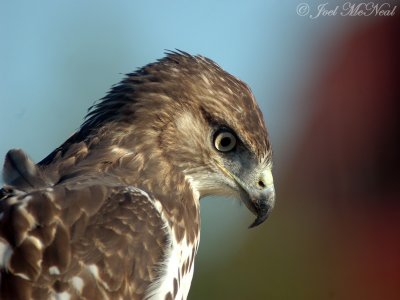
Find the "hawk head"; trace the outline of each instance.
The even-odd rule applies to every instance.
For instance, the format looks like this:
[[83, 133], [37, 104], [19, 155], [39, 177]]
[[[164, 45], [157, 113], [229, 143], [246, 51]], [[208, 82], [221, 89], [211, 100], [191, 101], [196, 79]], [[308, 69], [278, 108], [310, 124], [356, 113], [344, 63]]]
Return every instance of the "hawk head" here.
[[[183, 52], [169, 52], [165, 58], [148, 65], [129, 75], [121, 84], [114, 87], [106, 98], [92, 108], [81, 130], [86, 137], [93, 129], [103, 128], [105, 124], [122, 124], [124, 133], [129, 127], [134, 134], [130, 139], [135, 142], [135, 147], [142, 147], [141, 152], [150, 152], [144, 164], [154, 166], [147, 173], [150, 178], [156, 171], [163, 177], [167, 177], [171, 174], [183, 174], [200, 196], [217, 195], [241, 198], [243, 202], [257, 217], [251, 227], [258, 225], [266, 219], [274, 205], [275, 195], [272, 173], [271, 147], [262, 114], [249, 87], [240, 80], [226, 72], [211, 60], [201, 56], [193, 56]], [[119, 140], [112, 143], [118, 144]]]

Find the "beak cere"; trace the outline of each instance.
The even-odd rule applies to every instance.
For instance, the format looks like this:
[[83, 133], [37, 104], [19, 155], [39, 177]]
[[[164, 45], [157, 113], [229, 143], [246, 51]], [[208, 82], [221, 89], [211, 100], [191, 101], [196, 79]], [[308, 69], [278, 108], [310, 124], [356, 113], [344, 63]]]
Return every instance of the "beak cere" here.
[[275, 200], [275, 192], [271, 170], [272, 169], [268, 168], [261, 173], [258, 181], [255, 187], [253, 186], [249, 187], [248, 185], [242, 186], [241, 197], [243, 201], [250, 211], [252, 211], [256, 216], [255, 221], [248, 227], [251, 228], [256, 227], [265, 221], [268, 217], [272, 210], [274, 206]]

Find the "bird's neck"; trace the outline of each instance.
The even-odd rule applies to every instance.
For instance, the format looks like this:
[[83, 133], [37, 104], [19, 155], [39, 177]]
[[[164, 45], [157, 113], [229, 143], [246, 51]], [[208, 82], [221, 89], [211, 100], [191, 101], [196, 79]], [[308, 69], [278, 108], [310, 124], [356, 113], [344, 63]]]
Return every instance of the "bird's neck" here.
[[95, 178], [99, 174], [102, 181], [106, 178], [107, 184], [133, 186], [141, 189], [161, 203], [163, 212], [175, 233], [178, 240], [185, 238], [190, 242], [198, 237], [200, 227], [199, 204], [199, 193], [192, 185], [189, 177], [185, 176], [184, 171], [174, 163], [160, 144], [158, 136], [153, 132], [146, 132], [146, 129], [127, 127], [123, 125], [113, 124], [113, 126], [100, 128], [92, 135], [82, 139], [79, 131], [40, 163], [40, 167], [48, 169], [48, 173], [57, 174], [52, 181], [57, 182], [76, 180], [80, 181], [84, 178]]
[[[130, 177], [128, 174], [128, 183], [142, 189], [148, 193], [162, 204], [162, 211], [174, 232], [177, 241], [184, 239], [191, 243], [198, 239], [200, 227], [199, 202], [199, 194], [183, 171], [168, 160], [158, 148], [154, 147], [156, 151], [146, 151], [145, 147], [136, 147], [131, 144], [132, 154], [131, 160], [126, 157], [126, 164], [122, 165], [121, 168], [126, 168], [129, 174], [136, 174]], [[143, 143], [139, 143], [136, 145], [143, 145]]]
[[[98, 144], [91, 146], [99, 149], [98, 153], [103, 152], [103, 158], [97, 157], [97, 165], [107, 160], [110, 166], [104, 171], [112, 176], [118, 178], [125, 184], [137, 187], [145, 191], [153, 198], [159, 201], [162, 206], [162, 211], [175, 233], [177, 241], [187, 238], [188, 243], [198, 239], [200, 227], [199, 204], [199, 193], [192, 184], [190, 178], [185, 175], [183, 170], [179, 167], [165, 154], [165, 150], [159, 144], [157, 136], [143, 132], [137, 129], [130, 132], [125, 132], [120, 140], [109, 143], [110, 139], [106, 138], [99, 140]], [[111, 136], [116, 136], [114, 132]]]

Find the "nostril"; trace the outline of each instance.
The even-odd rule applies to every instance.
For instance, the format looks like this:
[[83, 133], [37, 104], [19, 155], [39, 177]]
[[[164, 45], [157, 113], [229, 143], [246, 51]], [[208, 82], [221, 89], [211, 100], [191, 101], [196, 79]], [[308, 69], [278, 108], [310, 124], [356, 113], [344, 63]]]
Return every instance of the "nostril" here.
[[259, 179], [258, 184], [260, 188], [265, 188], [266, 187], [265, 183], [261, 180], [260, 181]]

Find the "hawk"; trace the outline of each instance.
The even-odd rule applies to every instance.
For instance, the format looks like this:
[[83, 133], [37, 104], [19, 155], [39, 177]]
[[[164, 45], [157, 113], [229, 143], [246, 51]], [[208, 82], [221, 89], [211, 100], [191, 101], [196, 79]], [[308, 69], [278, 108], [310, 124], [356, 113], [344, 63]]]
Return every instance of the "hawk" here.
[[178, 51], [166, 53], [165, 57], [128, 75], [103, 98], [92, 106], [79, 130], [38, 164], [33, 163], [21, 149], [10, 150], [6, 155], [3, 174], [5, 184], [0, 193], [0, 299], [186, 299], [190, 288], [200, 236], [200, 198], [210, 195], [220, 195], [239, 198], [256, 217], [251, 227], [258, 225], [266, 219], [274, 205], [275, 195], [271, 170], [271, 147], [262, 114], [249, 87], [243, 82], [226, 72], [210, 59]]

